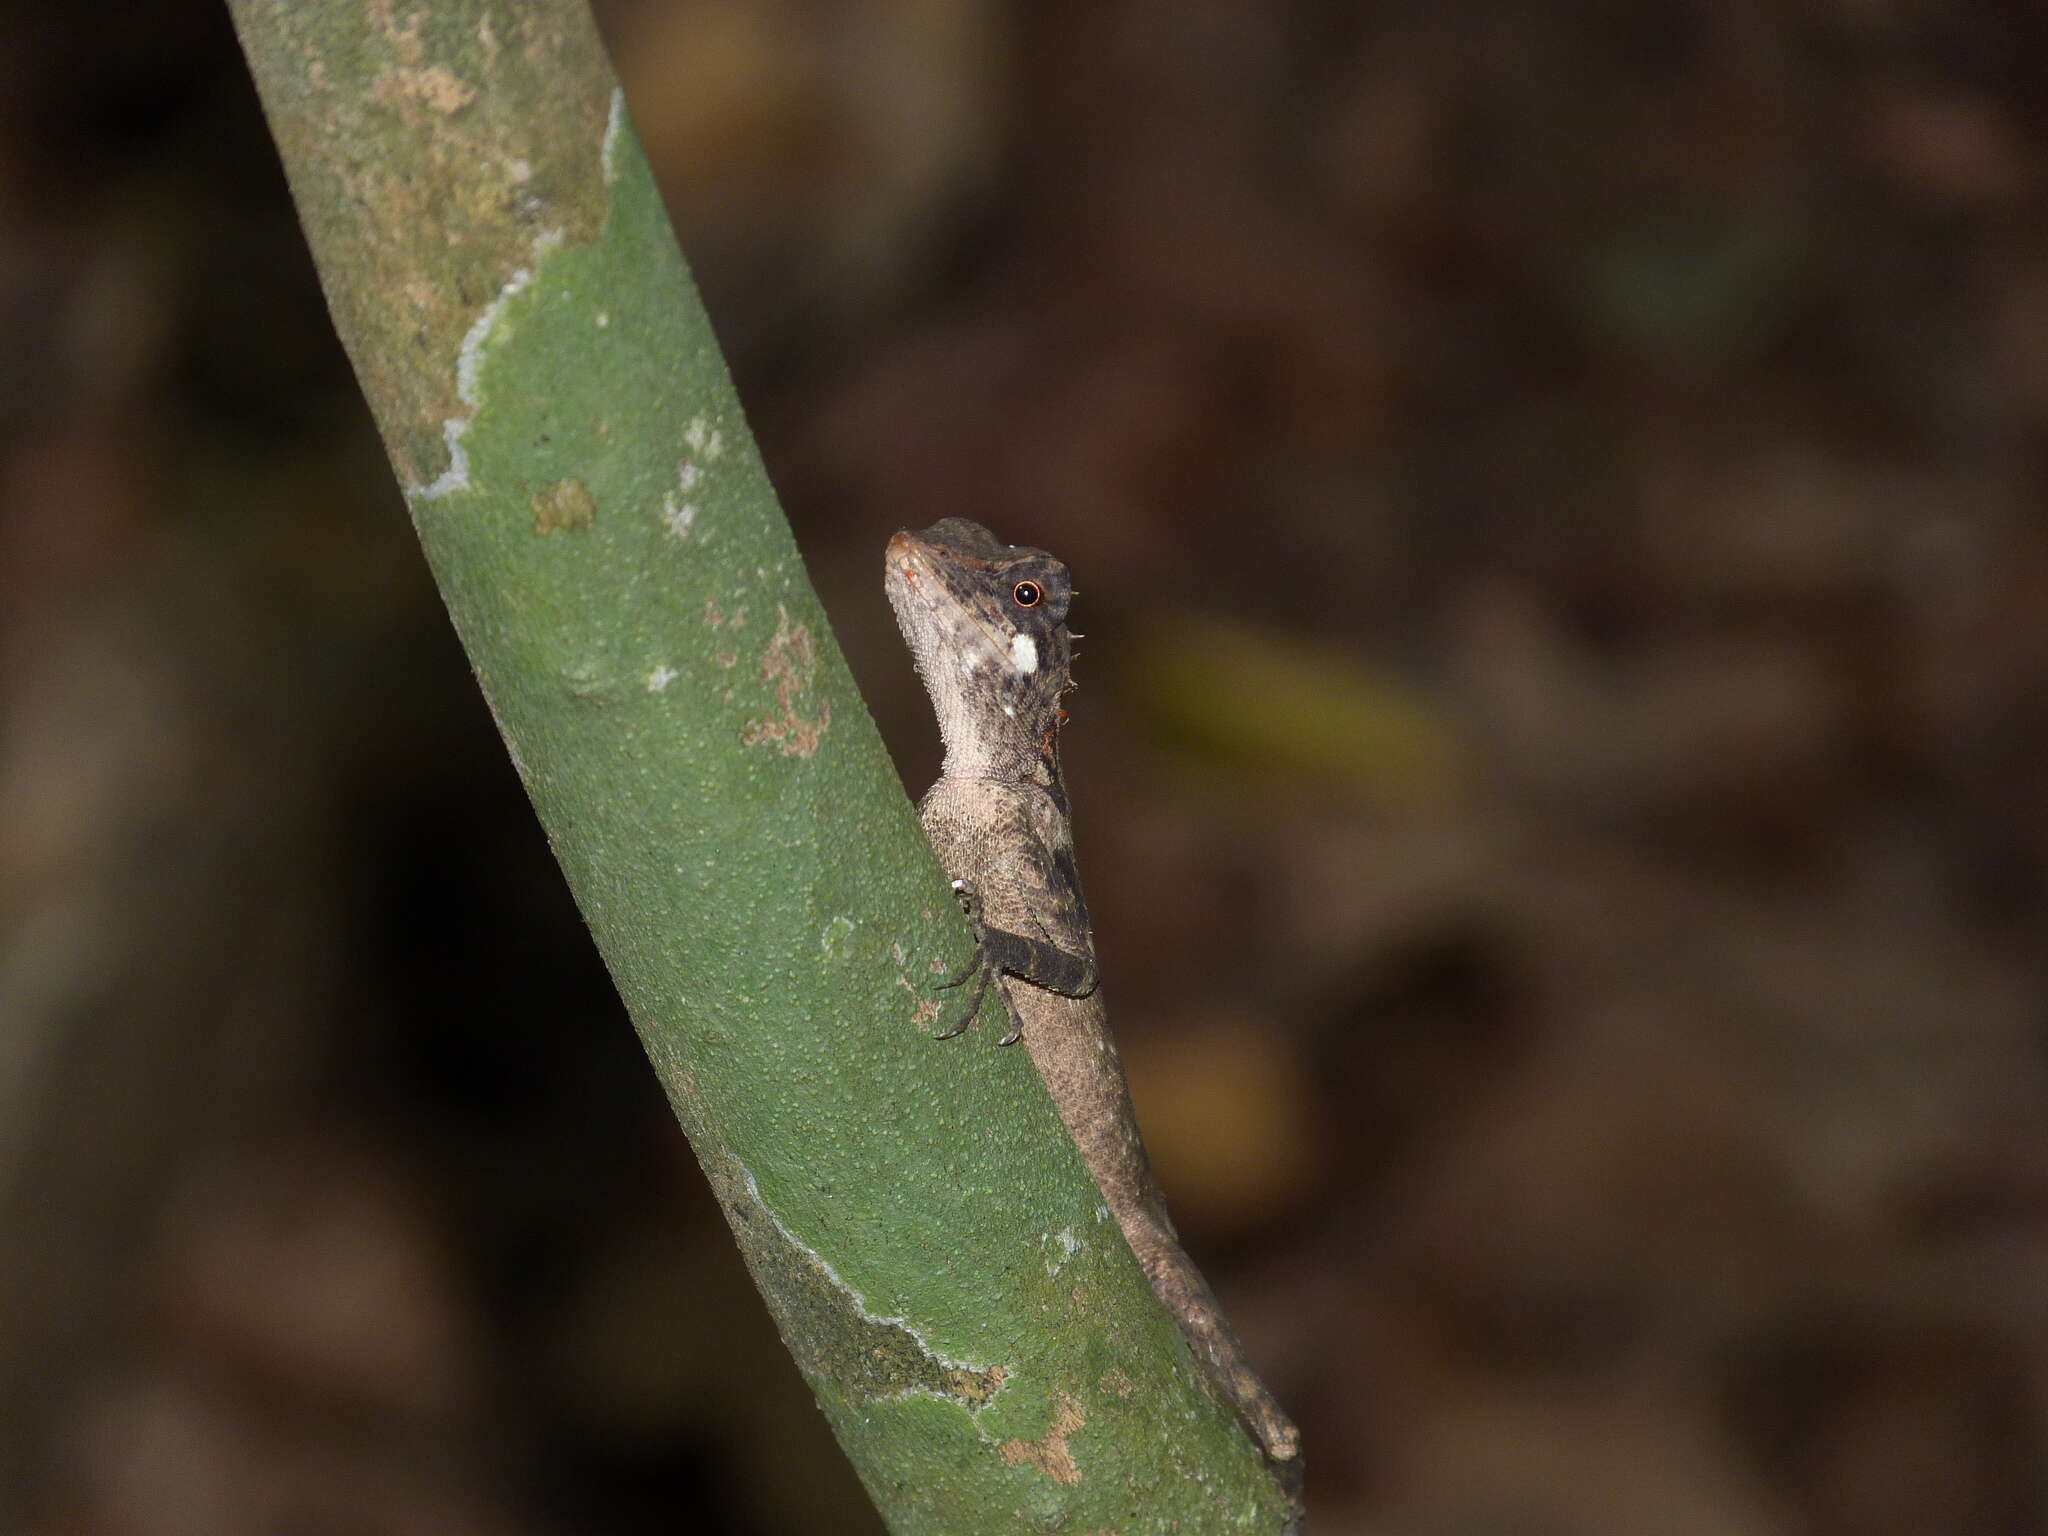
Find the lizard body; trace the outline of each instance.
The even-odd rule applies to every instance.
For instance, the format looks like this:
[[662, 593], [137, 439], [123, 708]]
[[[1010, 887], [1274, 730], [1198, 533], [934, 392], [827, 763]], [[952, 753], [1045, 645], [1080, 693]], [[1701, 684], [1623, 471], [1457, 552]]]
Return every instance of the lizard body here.
[[901, 532], [888, 545], [884, 585], [935, 709], [946, 748], [945, 768], [920, 805], [920, 817], [938, 858], [975, 923], [978, 945], [974, 965], [951, 985], [974, 979], [973, 1001], [949, 1035], [962, 1032], [991, 993], [1010, 1022], [1004, 1045], [1020, 1037], [1156, 1295], [1176, 1319], [1192, 1351], [1290, 1490], [1299, 1482], [1299, 1432], [1251, 1369], [1210, 1288], [1179, 1243], [1149, 1164], [1098, 987], [1092, 933], [1078, 878], [1057, 752], [1061, 697], [1070, 687], [1071, 638], [1064, 621], [1072, 589], [1065, 566], [1041, 550], [1003, 544], [974, 522], [950, 517], [919, 533]]

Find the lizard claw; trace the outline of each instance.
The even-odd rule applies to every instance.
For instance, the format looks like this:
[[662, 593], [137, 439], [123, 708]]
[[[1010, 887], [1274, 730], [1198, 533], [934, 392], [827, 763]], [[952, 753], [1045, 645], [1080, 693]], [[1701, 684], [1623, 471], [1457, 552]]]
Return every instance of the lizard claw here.
[[952, 887], [975, 931], [976, 947], [968, 965], [956, 976], [937, 985], [941, 991], [957, 987], [976, 977], [976, 985], [965, 1010], [953, 1026], [932, 1038], [940, 1040], [957, 1038], [973, 1024], [992, 984], [1002, 1001], [1010, 1027], [1009, 1032], [996, 1043], [1000, 1046], [1012, 1045], [1022, 1038], [1022, 1026], [1014, 1002], [1001, 980], [1001, 967], [990, 955], [989, 934], [982, 921], [979, 899], [971, 884], [964, 880], [953, 880]]
[[[968, 1029], [977, 1015], [994, 974], [993, 969], [982, 963], [978, 955], [970, 971], [979, 971], [979, 980], [970, 998], [968, 1006], [954, 1025], [949, 1029], [935, 1035], [933, 1039], [942, 1040], [956, 1038]], [[957, 981], [947, 985], [958, 985]], [[965, 974], [959, 980], [965, 980]]]
[[1010, 1027], [1009, 1032], [995, 1043], [999, 1047], [1009, 1046], [1018, 1042], [1023, 1036], [1023, 1025], [1014, 1001], [1008, 990], [998, 981], [997, 988], [1002, 1000]]

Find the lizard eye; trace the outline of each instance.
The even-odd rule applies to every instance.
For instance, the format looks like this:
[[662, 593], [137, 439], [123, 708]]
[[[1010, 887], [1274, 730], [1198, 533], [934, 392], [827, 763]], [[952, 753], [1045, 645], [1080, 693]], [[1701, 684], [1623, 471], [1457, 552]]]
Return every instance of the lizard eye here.
[[1039, 584], [1033, 581], [1025, 580], [1017, 583], [1013, 589], [1013, 600], [1019, 607], [1028, 608], [1036, 606], [1042, 601], [1044, 594]]

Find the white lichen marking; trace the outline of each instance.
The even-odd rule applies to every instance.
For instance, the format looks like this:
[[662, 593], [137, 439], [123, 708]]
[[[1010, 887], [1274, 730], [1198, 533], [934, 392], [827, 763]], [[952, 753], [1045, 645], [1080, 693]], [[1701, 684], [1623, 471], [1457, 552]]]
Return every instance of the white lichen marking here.
[[676, 669], [663, 665], [655, 668], [648, 676], [646, 686], [650, 693], [662, 693], [680, 674]]
[[1039, 663], [1038, 649], [1035, 639], [1027, 634], [1017, 634], [1011, 642], [1011, 657], [1017, 671], [1027, 674], [1035, 673]]
[[625, 120], [625, 106], [622, 88], [615, 86], [611, 96], [607, 124], [602, 142], [601, 163], [604, 180], [608, 185], [617, 179], [616, 152]]
[[662, 516], [671, 533], [679, 539], [687, 537], [699, 510], [694, 503], [686, 499], [702, 479], [699, 468], [686, 458], [678, 461], [676, 468], [676, 489], [664, 495], [662, 506]]
[[723, 453], [722, 432], [708, 421], [706, 417], [698, 415], [689, 422], [685, 431], [685, 439], [695, 455], [707, 462], [716, 461]]
[[1046, 1244], [1059, 1250], [1057, 1254], [1048, 1253], [1046, 1268], [1048, 1276], [1056, 1277], [1066, 1265], [1082, 1248], [1084, 1242], [1069, 1228], [1064, 1228], [1044, 1240]]
[[610, 318], [608, 311], [599, 311], [595, 317], [595, 322], [598, 328], [602, 329], [609, 328]]
[[750, 1200], [767, 1218], [784, 1241], [813, 1264], [833, 1288], [846, 1298], [856, 1315], [864, 1322], [900, 1330], [914, 1340], [927, 1358], [948, 1369], [984, 1373], [996, 1368], [952, 1358], [935, 1349], [924, 1332], [911, 1323], [906, 1317], [880, 1314], [871, 1309], [863, 1296], [843, 1279], [823, 1254], [802, 1241], [765, 1200], [750, 1169], [733, 1158], [733, 1165], [738, 1167]]
[[408, 494], [422, 501], [431, 501], [471, 488], [468, 457], [463, 440], [480, 407], [477, 392], [485, 351], [508, 305], [531, 285], [542, 259], [565, 238], [562, 229], [550, 229], [536, 236], [530, 249], [529, 264], [516, 270], [468, 329], [459, 348], [456, 363], [456, 392], [459, 401], [469, 408], [465, 414], [444, 419], [442, 431], [450, 462], [445, 470], [428, 485], [408, 487]]

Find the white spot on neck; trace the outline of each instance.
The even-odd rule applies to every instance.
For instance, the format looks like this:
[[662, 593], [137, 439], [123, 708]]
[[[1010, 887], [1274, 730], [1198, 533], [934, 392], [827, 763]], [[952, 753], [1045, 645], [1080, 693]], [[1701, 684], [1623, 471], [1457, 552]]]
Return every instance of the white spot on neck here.
[[1027, 674], [1035, 673], [1039, 662], [1038, 649], [1034, 638], [1026, 634], [1017, 634], [1011, 642], [1011, 658], [1018, 671]]

